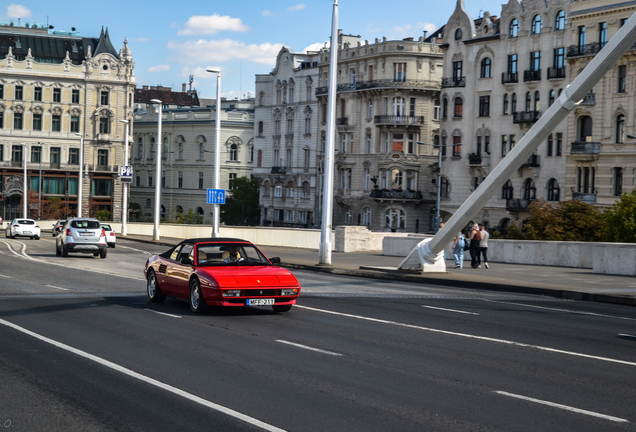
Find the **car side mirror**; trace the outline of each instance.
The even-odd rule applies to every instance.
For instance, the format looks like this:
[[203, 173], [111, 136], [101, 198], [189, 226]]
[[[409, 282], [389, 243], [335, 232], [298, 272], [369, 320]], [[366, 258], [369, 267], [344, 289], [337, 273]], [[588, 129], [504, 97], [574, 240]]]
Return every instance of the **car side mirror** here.
[[188, 257], [184, 257], [180, 259], [181, 264], [192, 265], [192, 261]]
[[281, 261], [280, 257], [272, 257], [274, 258], [270, 258], [270, 262], [273, 264], [280, 264], [281, 262]]

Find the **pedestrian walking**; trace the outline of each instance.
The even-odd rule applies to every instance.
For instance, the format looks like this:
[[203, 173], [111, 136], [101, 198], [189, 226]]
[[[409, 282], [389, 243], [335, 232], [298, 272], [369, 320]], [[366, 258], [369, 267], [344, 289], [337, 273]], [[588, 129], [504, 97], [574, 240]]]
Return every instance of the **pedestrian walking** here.
[[485, 230], [484, 225], [480, 224], [479, 225], [480, 232], [482, 237], [479, 244], [479, 252], [480, 258], [483, 258], [484, 265], [487, 270], [489, 268], [487, 255], [488, 245], [489, 233]]
[[473, 269], [477, 268], [481, 268], [479, 258], [479, 246], [481, 239], [481, 233], [479, 229], [478, 224], [472, 224], [472, 230], [470, 234], [470, 246], [471, 262], [471, 266]]
[[455, 264], [454, 268], [458, 268], [463, 269], [464, 251], [466, 239], [461, 230], [456, 236], [453, 246], [453, 256]]

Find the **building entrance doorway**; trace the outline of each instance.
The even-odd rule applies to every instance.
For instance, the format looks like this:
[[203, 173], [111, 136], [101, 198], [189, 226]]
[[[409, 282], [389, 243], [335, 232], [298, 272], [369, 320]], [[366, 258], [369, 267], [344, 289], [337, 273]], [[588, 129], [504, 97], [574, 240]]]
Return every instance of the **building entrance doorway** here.
[[12, 220], [23, 216], [23, 209], [21, 204], [22, 194], [15, 194], [11, 196], [5, 198], [5, 211], [4, 220], [8, 222], [12, 221]]

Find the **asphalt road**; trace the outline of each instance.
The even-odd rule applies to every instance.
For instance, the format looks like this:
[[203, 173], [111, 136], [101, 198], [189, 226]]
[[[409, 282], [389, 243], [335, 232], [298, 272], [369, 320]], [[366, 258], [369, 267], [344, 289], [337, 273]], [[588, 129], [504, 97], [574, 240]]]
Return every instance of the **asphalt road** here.
[[56, 256], [53, 239], [44, 236], [41, 241], [0, 239], [0, 429], [19, 431], [203, 430], [226, 431], [271, 430], [308, 431], [591, 431], [636, 430], [636, 309], [624, 306], [560, 300], [533, 296], [379, 281], [307, 272], [295, 272], [304, 288], [298, 305], [284, 315], [262, 308], [216, 310], [201, 316], [192, 315], [187, 303], [169, 299], [158, 305], [147, 302], [142, 270], [146, 257], [165, 248], [121, 240], [105, 260], [86, 255]]

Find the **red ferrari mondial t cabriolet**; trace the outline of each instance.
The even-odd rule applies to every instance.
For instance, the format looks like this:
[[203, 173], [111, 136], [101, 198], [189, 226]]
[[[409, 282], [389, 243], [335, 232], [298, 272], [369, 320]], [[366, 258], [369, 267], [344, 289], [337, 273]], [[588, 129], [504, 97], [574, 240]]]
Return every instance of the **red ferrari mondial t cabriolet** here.
[[280, 258], [267, 259], [262, 252], [251, 243], [245, 240], [224, 238], [187, 239], [163, 254], [151, 256], [146, 263], [144, 271], [147, 282], [147, 295], [151, 302], [163, 302], [166, 296], [189, 300], [191, 310], [196, 313], [202, 312], [206, 306], [271, 306], [276, 312], [288, 312], [295, 303], [301, 288], [297, 279], [289, 270], [272, 265], [280, 262]]

